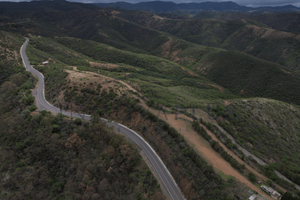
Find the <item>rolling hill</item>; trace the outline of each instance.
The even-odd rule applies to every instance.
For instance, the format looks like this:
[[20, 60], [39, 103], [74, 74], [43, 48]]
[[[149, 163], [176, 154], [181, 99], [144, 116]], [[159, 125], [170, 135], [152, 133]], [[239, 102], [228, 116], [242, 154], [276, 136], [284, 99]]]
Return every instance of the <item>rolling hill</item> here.
[[[300, 42], [298, 30], [292, 27], [297, 20], [288, 23], [285, 30], [281, 18], [273, 23], [272, 19], [280, 16], [296, 17], [295, 13], [268, 15], [256, 15], [213, 13], [202, 13], [193, 18], [172, 13], [160, 15], [144, 11], [129, 11], [111, 8], [102, 9], [96, 6], [62, 1], [41, 1], [39, 2], [14, 3], [2, 2], [0, 22], [1, 38], [0, 56], [5, 59], [1, 60], [1, 89], [5, 92], [0, 99], [6, 106], [1, 107], [2, 117], [11, 121], [12, 129], [3, 128], [10, 136], [1, 133], [5, 145], [17, 152], [23, 151], [30, 152], [39, 142], [48, 143], [52, 141], [54, 146], [66, 143], [72, 130], [94, 147], [93, 136], [106, 147], [94, 150], [107, 152], [113, 147], [115, 154], [111, 156], [101, 155], [99, 159], [92, 157], [84, 166], [78, 165], [75, 171], [69, 172], [76, 177], [79, 169], [86, 174], [79, 179], [70, 180], [64, 175], [50, 171], [45, 180], [50, 185], [44, 185], [42, 190], [57, 196], [76, 193], [71, 186], [85, 185], [93, 186], [93, 192], [99, 194], [102, 190], [94, 186], [103, 182], [107, 187], [114, 185], [107, 199], [115, 197], [114, 193], [121, 188], [127, 191], [128, 195], [134, 199], [143, 195], [144, 186], [149, 186], [149, 197], [154, 198], [161, 195], [156, 189], [156, 183], [148, 172], [137, 175], [136, 168], [146, 170], [142, 163], [136, 162], [124, 178], [130, 180], [130, 185], [110, 180], [102, 182], [102, 177], [92, 178], [87, 172], [92, 173], [95, 166], [104, 171], [107, 176], [108, 165], [119, 168], [121, 149], [117, 145], [119, 140], [113, 133], [105, 142], [95, 134], [88, 138], [85, 129], [92, 124], [76, 124], [64, 118], [66, 125], [61, 124], [56, 117], [46, 113], [41, 117], [31, 117], [30, 110], [35, 111], [30, 90], [33, 86], [34, 79], [21, 70], [18, 49], [22, 42], [22, 36], [30, 37], [27, 54], [32, 65], [45, 75], [46, 100], [57, 106], [63, 104], [65, 110], [71, 107], [79, 111], [84, 105], [86, 113], [109, 117], [134, 128], [149, 141], [160, 155], [175, 178], [187, 198], [234, 199], [234, 194], [241, 196], [245, 188], [231, 179], [215, 172], [197, 152], [187, 142], [180, 132], [144, 109], [148, 106], [159, 113], [163, 107], [168, 115], [177, 113], [177, 107], [198, 108], [204, 113], [209, 114], [245, 148], [271, 165], [265, 168], [252, 164], [264, 174], [278, 183], [283, 183], [274, 173], [275, 168], [292, 180], [298, 183], [299, 174], [298, 144], [297, 123], [300, 101], [300, 90], [299, 61]], [[37, 165], [32, 156], [28, 160], [25, 154], [21, 161], [16, 158], [9, 162], [14, 166], [11, 180], [15, 181], [21, 171], [31, 173], [31, 165]], [[154, 11], [162, 2], [138, 4]], [[68, 150], [63, 147], [61, 151], [48, 155], [52, 161], [59, 155], [66, 155]], [[175, 12], [178, 5], [185, 6], [183, 10], [190, 10], [199, 4], [172, 4]], [[14, 121], [19, 121], [31, 130], [35, 135], [22, 131]], [[232, 3], [218, 4], [220, 9], [232, 12]], [[83, 156], [75, 163], [84, 162], [85, 150], [78, 149], [78, 155]], [[29, 139], [38, 138], [37, 142], [30, 143], [22, 140], [22, 133]], [[160, 12], [168, 12], [170, 3], [164, 2]], [[14, 77], [18, 72], [24, 85], [18, 85]], [[203, 120], [199, 126], [209, 129], [213, 126]], [[68, 172], [65, 160], [60, 162], [64, 172]], [[40, 137], [41, 131], [45, 132], [48, 138], [43, 141]], [[240, 171], [245, 177], [249, 172], [239, 166]], [[285, 189], [297, 193], [290, 183]], [[35, 127], [44, 123], [45, 131]], [[9, 151], [1, 148], [1, 153], [8, 155]], [[80, 189], [81, 198], [85, 195], [86, 190]], [[45, 151], [53, 151], [52, 146], [47, 146]], [[46, 60], [50, 62], [46, 67], [41, 63]], [[42, 166], [47, 169], [48, 164], [43, 161]], [[297, 148], [289, 152], [287, 148]], [[184, 113], [192, 117], [193, 113]], [[273, 140], [279, 145], [272, 145]], [[245, 156], [246, 162], [251, 159]], [[204, 4], [209, 8], [212, 4]], [[9, 80], [10, 84], [2, 84]], [[92, 151], [88, 145], [86, 150]], [[283, 154], [277, 155], [281, 149]], [[4, 178], [3, 167], [1, 172]]]
[[228, 13], [237, 13], [241, 12], [255, 14], [265, 12], [296, 12], [300, 10], [300, 9], [296, 7], [291, 5], [274, 7], [261, 7], [255, 8], [238, 5], [238, 4], [230, 1], [224, 2], [210, 2], [192, 3], [194, 2], [188, 3], [181, 3], [177, 4], [172, 2], [154, 1], [148, 2], [142, 2], [134, 4], [125, 2], [105, 3], [93, 3], [102, 8], [119, 8], [129, 10], [139, 10], [157, 13], [175, 13], [179, 12], [189, 14], [196, 14], [203, 11], [225, 12]]

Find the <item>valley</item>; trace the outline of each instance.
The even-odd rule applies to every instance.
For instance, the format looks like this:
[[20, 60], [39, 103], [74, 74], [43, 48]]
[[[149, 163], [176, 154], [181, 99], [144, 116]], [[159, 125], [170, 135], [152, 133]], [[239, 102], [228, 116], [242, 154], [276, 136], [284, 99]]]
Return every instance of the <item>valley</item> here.
[[[19, 12], [12, 10], [9, 3], [3, 3], [0, 31], [1, 81], [0, 110], [1, 162], [6, 164], [0, 165], [0, 196], [4, 199], [17, 199], [24, 195], [28, 198], [79, 199], [129, 199], [246, 199], [253, 194], [258, 194], [261, 199], [273, 199], [259, 187], [265, 185], [272, 187], [286, 198], [291, 194], [295, 200], [300, 195], [299, 186], [300, 169], [299, 160], [299, 93], [300, 86], [299, 65], [299, 33], [293, 25], [297, 19], [290, 20], [284, 29], [279, 19], [273, 21], [277, 16], [294, 17], [296, 13], [246, 14], [205, 12], [189, 16], [173, 13], [166, 14], [141, 11], [128, 11], [117, 8], [100, 8], [94, 5], [66, 2], [46, 2], [19, 3]], [[26, 48], [27, 62], [25, 58], [25, 44], [21, 49], [21, 57], [18, 52], [24, 41], [24, 37], [30, 38]], [[24, 70], [23, 64], [37, 76], [32, 75]], [[41, 157], [45, 154], [49, 162]], [[140, 151], [146, 162], [141, 158]]]

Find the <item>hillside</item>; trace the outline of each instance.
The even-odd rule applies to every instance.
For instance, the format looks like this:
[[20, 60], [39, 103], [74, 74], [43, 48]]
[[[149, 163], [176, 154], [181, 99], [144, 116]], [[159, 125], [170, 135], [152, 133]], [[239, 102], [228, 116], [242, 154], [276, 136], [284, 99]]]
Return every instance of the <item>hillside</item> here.
[[232, 20], [241, 19], [257, 21], [258, 22], [263, 23], [276, 30], [289, 32], [296, 33], [300, 34], [300, 29], [298, 25], [299, 23], [299, 12], [285, 13], [279, 13], [273, 14], [269, 13], [267, 14], [251, 15], [243, 13], [232, 13], [212, 12], [206, 11], [208, 12], [202, 12], [194, 16], [193, 18], [198, 19], [209, 19], [228, 20]]
[[4, 72], [5, 77], [1, 78], [0, 93], [0, 139], [0, 199], [7, 199], [66, 199], [70, 198], [97, 199], [101, 196], [105, 199], [138, 199], [145, 195], [150, 199], [165, 199], [154, 177], [144, 161], [142, 160], [136, 147], [110, 129], [101, 121], [91, 126], [87, 122], [83, 122], [79, 119], [72, 120], [60, 115], [54, 116], [49, 112], [45, 111], [38, 113], [31, 91], [35, 86], [36, 80], [29, 72], [25, 72], [25, 68], [21, 66], [19, 53], [12, 54], [16, 57], [12, 57], [11, 52], [18, 52], [24, 41], [22, 37], [1, 31], [1, 44], [8, 49], [1, 53], [3, 61], [12, 61], [0, 67]]
[[225, 51], [211, 54], [201, 60], [195, 67], [200, 72], [208, 77], [213, 81], [222, 86], [231, 90], [234, 94], [238, 94], [245, 97], [264, 97], [281, 100], [290, 103], [299, 104], [297, 92], [300, 86], [300, 78], [298, 74], [292, 72], [282, 68], [282, 67], [273, 63], [262, 60], [237, 51]]
[[[189, 107], [205, 100], [237, 98], [229, 91], [224, 89], [205, 77], [197, 74], [190, 70], [168, 60], [158, 57], [142, 54], [138, 54], [120, 50], [103, 44], [92, 41], [70, 38], [58, 38], [54, 40], [43, 38], [32, 38], [30, 42], [34, 48], [29, 47], [31, 64], [40, 65], [42, 61], [51, 58], [56, 62], [56, 65], [71, 66], [76, 66], [80, 70], [96, 72], [115, 78], [131, 82], [139, 92], [147, 98], [153, 100], [166, 106], [183, 105], [181, 106]], [[54, 92], [50, 88], [49, 92], [56, 96], [59, 96], [59, 90]], [[62, 73], [58, 76], [53, 74], [57, 79], [63, 78], [67, 75]], [[51, 71], [51, 69], [46, 69], [42, 67], [38, 67], [42, 72]], [[50, 87], [55, 89], [60, 82], [54, 81], [55, 85]], [[46, 77], [46, 87], [48, 82]]]
[[[57, 106], [62, 105], [64, 109], [70, 109], [71, 105], [73, 110], [78, 111], [84, 110], [84, 112], [99, 115], [126, 125], [136, 131], [147, 140], [162, 159], [172, 174], [184, 195], [188, 197], [196, 196], [198, 200], [204, 198], [211, 199], [222, 199], [224, 195], [230, 198], [235, 195], [245, 197], [246, 187], [229, 177], [222, 179], [205, 160], [196, 153], [176, 130], [164, 122], [156, 119], [155, 115], [147, 112], [139, 105], [140, 99], [137, 92], [133, 92], [133, 88], [125, 88], [130, 84], [134, 85], [131, 80], [116, 80], [105, 75], [113, 76], [126, 74], [127, 72], [123, 73], [117, 69], [137, 71], [142, 69], [141, 66], [131, 66], [119, 63], [96, 62], [96, 59], [92, 63], [94, 67], [75, 66], [70, 67], [58, 59], [57, 55], [63, 52], [79, 59], [93, 59], [74, 51], [75, 47], [79, 50], [86, 45], [92, 48], [94, 43], [98, 47], [108, 47], [107, 50], [124, 54], [130, 55], [134, 58], [141, 55], [121, 51], [105, 45], [90, 41], [82, 41], [72, 38], [63, 38], [66, 44], [73, 45], [73, 49], [67, 49], [51, 39], [38, 37], [40, 38], [32, 38], [31, 46], [27, 51], [28, 59], [35, 58], [43, 60], [42, 55], [46, 55], [52, 58], [48, 67], [40, 66], [39, 61], [35, 61], [35, 67], [44, 74], [46, 82], [46, 96], [47, 100]], [[166, 63], [170, 62], [168, 68], [176, 68], [176, 64], [164, 59]], [[59, 51], [50, 51], [49, 46]], [[55, 40], [63, 43], [60, 37]], [[195, 181], [193, 177], [202, 177]], [[113, 70], [109, 71], [109, 69], [116, 69], [115, 74]], [[189, 73], [185, 73], [181, 75], [189, 75]], [[158, 60], [164, 60], [160, 58], [155, 58]], [[145, 60], [148, 55], [144, 55]], [[164, 71], [160, 71], [163, 75]], [[105, 66], [110, 68], [105, 69]], [[96, 53], [94, 55], [100, 55]], [[124, 59], [128, 61], [132, 60]]]
[[6, 32], [0, 31], [0, 59], [1, 57], [0, 64], [0, 84], [2, 84], [9, 79], [10, 76], [19, 72], [23, 72], [24, 70], [20, 56], [18, 52], [18, 47], [22, 45], [23, 39], [13, 34], [8, 33]]
[[[1, 28], [4, 30], [15, 31], [27, 34], [46, 36], [68, 36], [92, 40], [102, 43], [108, 44], [117, 48], [137, 53], [142, 53], [160, 56], [176, 61], [178, 53], [186, 51], [191, 53], [190, 49], [195, 47], [195, 43], [201, 45], [221, 48], [229, 50], [236, 50], [244, 52], [262, 59], [277, 63], [295, 71], [299, 71], [299, 57], [297, 53], [300, 47], [299, 42], [299, 35], [291, 33], [278, 31], [269, 28], [261, 23], [252, 21], [238, 20], [228, 21], [181, 19], [175, 20], [160, 17], [151, 13], [134, 11], [121, 11], [109, 9], [105, 10], [99, 9], [83, 9], [67, 10], [74, 4], [65, 2], [60, 9], [54, 9], [55, 7], [46, 11], [25, 11], [21, 16], [6, 14], [8, 18], [5, 18]], [[178, 61], [182, 64], [187, 65], [193, 60], [198, 60], [197, 55], [187, 59], [182, 56]], [[197, 49], [201, 50], [202, 46], [198, 46]]]
[[[300, 99], [299, 55], [300, 47], [300, 35], [289, 28], [281, 30], [282, 24], [276, 27], [252, 19], [229, 19], [231, 15], [206, 13], [211, 18], [228, 17], [228, 20], [210, 19], [194, 19], [189, 16], [170, 13], [159, 15], [143, 11], [128, 11], [113, 8], [101, 9], [96, 6], [62, 1], [42, 1], [21, 3], [2, 3], [0, 22], [0, 93], [0, 143], [0, 163], [4, 163], [0, 168], [0, 196], [6, 199], [25, 197], [31, 199], [49, 198], [114, 199], [165, 199], [156, 180], [140, 156], [137, 147], [101, 123], [84, 122], [78, 119], [74, 121], [59, 114], [55, 116], [44, 111], [37, 113], [32, 94], [36, 81], [22, 66], [19, 51], [26, 35], [31, 39], [26, 50], [31, 65], [42, 73], [45, 78], [45, 98], [53, 105], [69, 111], [90, 114], [97, 118], [102, 117], [125, 125], [137, 132], [151, 145], [165, 164], [186, 198], [219, 200], [248, 199], [248, 189], [261, 193], [257, 180], [272, 187], [282, 193], [286, 190], [297, 195], [297, 189], [290, 183], [279, 178], [274, 171], [277, 170], [298, 185], [300, 174], [298, 152], [299, 146], [298, 123]], [[269, 165], [263, 167], [242, 151], [230, 139], [211, 124], [217, 122], [243, 147]], [[155, 2], [164, 5], [161, 9], [168, 9], [169, 2]], [[199, 121], [194, 117], [195, 113], [202, 113], [198, 117]], [[281, 15], [267, 15], [275, 18]], [[41, 63], [48, 60], [47, 66]]]
[[[215, 47], [231, 50], [238, 50], [257, 57], [266, 60], [285, 66], [290, 69], [295, 71], [299, 71], [300, 67], [299, 63], [300, 59], [298, 52], [300, 49], [300, 34], [287, 32], [277, 27], [273, 29], [263, 23], [266, 21], [253, 21], [257, 19], [249, 17], [249, 20], [244, 20], [245, 14], [236, 14], [237, 19], [224, 21], [222, 16], [227, 14], [220, 13], [219, 20], [205, 18], [206, 14], [201, 20], [189, 19], [170, 19], [158, 16], [151, 13], [139, 11], [123, 11], [116, 15], [120, 17], [146, 27], [165, 32], [190, 42], [206, 46]], [[286, 19], [292, 27], [298, 27], [295, 22]], [[298, 17], [290, 13], [292, 19], [297, 18]], [[274, 16], [274, 18], [281, 17], [279, 16]], [[212, 13], [213, 16], [218, 14]]]
[[[77, 24], [78, 29], [80, 28], [81, 32], [76, 31], [68, 22], [73, 21], [71, 24], [83, 17], [75, 19], [66, 18], [60, 21], [52, 20], [60, 27], [64, 27], [69, 30], [67, 35], [74, 35], [81, 38], [86, 38], [112, 45], [112, 46], [133, 52], [152, 54], [163, 57], [176, 62], [181, 65], [186, 66], [190, 66], [191, 71], [196, 71], [200, 60], [204, 60], [209, 55], [216, 55], [224, 50], [216, 48], [210, 48], [203, 46], [190, 43], [167, 34], [140, 26], [136, 24], [114, 16], [110, 11], [98, 10], [94, 12], [83, 12], [84, 17], [81, 23]], [[185, 88], [174, 88], [169, 92], [165, 93], [165, 88], [151, 86], [151, 88], [156, 88], [149, 91], [149, 83], [142, 87], [145, 96], [148, 92], [148, 96], [155, 93], [160, 94], [156, 98], [153, 94], [151, 98], [170, 107], [172, 104], [164, 102], [164, 98], [183, 94], [179, 90], [187, 91]], [[245, 92], [245, 96], [250, 97], [257, 96], [274, 98], [288, 102], [297, 103], [297, 94], [293, 97], [286, 98], [280, 96], [276, 93], [278, 89], [267, 91], [261, 88], [260, 91], [252, 92], [250, 87], [249, 93]], [[120, 55], [109, 51], [100, 50], [100, 52], [108, 54], [106, 58], [93, 57], [94, 55], [86, 55], [97, 60], [101, 60], [107, 62], [124, 62], [130, 65], [144, 65], [143, 62], [133, 64], [131, 59], [127, 62], [119, 59], [124, 57], [112, 56], [113, 55]], [[233, 33], [234, 30], [239, 30], [239, 27], [243, 28], [246, 24], [242, 21], [237, 21], [224, 25], [223, 30], [228, 31], [227, 35], [234, 35], [231, 37], [237, 40], [239, 37], [232, 37], [238, 33]], [[241, 95], [242, 86], [238, 86], [239, 92], [235, 87], [235, 83], [229, 83], [224, 84], [223, 80], [219, 80], [219, 84], [223, 87], [227, 88], [232, 91], [237, 95]], [[292, 94], [298, 86], [289, 87], [293, 82], [282, 85], [282, 90], [287, 90], [287, 94]], [[169, 73], [174, 74], [185, 74], [177, 65], [177, 70], [170, 69], [169, 72], [165, 71], [164, 74], [169, 76]], [[240, 54], [232, 54], [226, 59], [229, 62], [239, 59]], [[92, 16], [102, 16], [101, 20], [85, 22]], [[181, 102], [185, 102], [185, 106], [195, 104], [198, 100], [187, 102], [183, 96]], [[231, 45], [235, 42], [231, 41], [227, 38], [223, 38], [224, 44]], [[207, 92], [204, 97], [202, 94], [193, 97], [206, 99], [210, 96]], [[211, 97], [217, 96], [223, 98], [229, 98], [221, 94], [215, 94]], [[61, 16], [69, 16], [70, 13], [60, 12]], [[246, 57], [252, 62], [256, 62], [254, 57]], [[150, 69], [157, 72], [162, 72], [156, 67]], [[290, 49], [290, 57], [297, 51]], [[207, 76], [214, 82], [216, 77]], [[295, 56], [296, 60], [290, 64], [299, 64]], [[274, 80], [278, 77], [272, 75], [270, 79]], [[204, 86], [208, 80], [206, 79], [200, 88]], [[195, 85], [195, 76], [191, 83]], [[264, 77], [260, 76], [262, 78], [258, 82], [263, 82]], [[152, 63], [151, 59], [156, 59], [149, 57], [149, 63]], [[266, 47], [264, 52], [270, 52]], [[214, 36], [207, 31], [207, 35]], [[259, 49], [264, 45], [257, 45]], [[274, 65], [276, 69], [281, 66]], [[81, 53], [86, 50], [81, 48]], [[146, 36], [147, 40], [140, 36]], [[209, 83], [211, 86], [217, 84]], [[272, 58], [279, 58], [273, 55]], [[172, 75], [172, 78], [179, 78]], [[228, 27], [238, 27], [236, 29]], [[94, 31], [89, 31], [91, 27]], [[184, 78], [184, 76], [179, 75], [179, 77]], [[251, 33], [252, 34], [253, 30], [249, 29]], [[241, 75], [240, 79], [245, 78]], [[213, 23], [212, 20], [207, 23]], [[215, 22], [221, 24], [224, 22]], [[162, 27], [168, 27], [166, 24]], [[209, 41], [214, 40], [211, 37]], [[63, 39], [62, 42], [68, 42]], [[277, 42], [272, 44], [281, 44]], [[297, 77], [292, 79], [296, 81]], [[92, 25], [96, 23], [96, 27]], [[239, 63], [235, 66], [239, 67]], [[184, 96], [192, 96], [189, 94]], [[192, 88], [187, 90], [192, 91]], [[280, 50], [276, 52], [281, 53]], [[74, 14], [72, 10], [71, 14]], [[244, 41], [246, 45], [248, 43]], [[233, 48], [235, 46], [227, 48]], [[201, 79], [204, 80], [203, 76]], [[89, 54], [89, 52], [84, 53]]]
[[228, 102], [226, 106], [224, 104], [214, 105], [207, 110], [218, 122], [242, 147], [246, 149], [254, 155], [260, 158], [266, 163], [270, 165], [269, 167], [264, 167], [260, 166], [261, 170], [274, 181], [278, 182], [278, 178], [273, 171], [276, 169], [298, 185], [300, 179], [299, 157], [299, 153], [300, 137], [298, 133], [299, 125], [298, 121], [300, 110], [299, 106], [293, 106], [289, 104], [273, 100], [256, 98], [254, 99], [236, 100]]
[[93, 3], [102, 8], [108, 8], [110, 7], [115, 8], [119, 8], [129, 10], [139, 10], [157, 13], [177, 13], [179, 12], [187, 14], [196, 14], [200, 12], [207, 11], [221, 12], [230, 13], [241, 13], [241, 12], [253, 14], [266, 13], [296, 12], [300, 10], [300, 8], [290, 5], [285, 6], [269, 7], [256, 7], [256, 8], [238, 5], [237, 3], [231, 1], [223, 2], [205, 2], [197, 3], [193, 2], [185, 3], [179, 3], [177, 4], [173, 2], [153, 1], [148, 2], [142, 2], [134, 4], [125, 2], [103, 3]]

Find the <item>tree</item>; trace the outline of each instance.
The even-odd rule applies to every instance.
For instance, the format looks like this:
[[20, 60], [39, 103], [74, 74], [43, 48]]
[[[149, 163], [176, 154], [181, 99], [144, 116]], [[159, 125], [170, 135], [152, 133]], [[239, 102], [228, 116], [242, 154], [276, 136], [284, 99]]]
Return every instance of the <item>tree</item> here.
[[252, 182], [256, 182], [257, 181], [256, 176], [252, 173], [250, 172], [248, 175], [249, 180]]
[[82, 124], [82, 120], [80, 118], [76, 118], [75, 120], [75, 124], [80, 125]]
[[281, 200], [300, 200], [300, 198], [296, 197], [294, 197], [291, 193], [287, 192], [282, 196]]

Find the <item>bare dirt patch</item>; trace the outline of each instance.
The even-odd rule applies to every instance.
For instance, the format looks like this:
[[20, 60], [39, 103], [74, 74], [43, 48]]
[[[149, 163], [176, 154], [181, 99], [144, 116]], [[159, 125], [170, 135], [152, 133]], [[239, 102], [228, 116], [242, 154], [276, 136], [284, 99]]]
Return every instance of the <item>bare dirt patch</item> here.
[[182, 51], [182, 49], [178, 49], [172, 52], [171, 53], [172, 47], [172, 45], [176, 42], [171, 38], [169, 38], [169, 40], [161, 46], [162, 51], [161, 55], [166, 58], [170, 56], [173, 61], [175, 62], [180, 60], [181, 59], [176, 56]]
[[[254, 185], [246, 178], [242, 175], [236, 170], [216, 152], [211, 148], [209, 143], [203, 138], [200, 136], [194, 131], [192, 129], [187, 121], [181, 120], [175, 120], [175, 115], [167, 115], [168, 119], [167, 121], [170, 125], [178, 130], [196, 150], [201, 154], [203, 158], [209, 162], [216, 170], [228, 175], [235, 177], [238, 180], [243, 183], [250, 188], [266, 198], [271, 200], [272, 198], [268, 196], [262, 191]], [[218, 141], [216, 137], [211, 133], [210, 135], [215, 137], [212, 138], [217, 141]], [[239, 158], [232, 153], [235, 158], [237, 159]], [[225, 150], [229, 151], [223, 147], [225, 146], [220, 143]], [[208, 130], [204, 127], [208, 132], [210, 130]], [[254, 169], [253, 171], [255, 171], [257, 175], [257, 173]]]
[[[98, 84], [101, 84], [102, 88], [101, 87], [101, 91], [104, 89], [108, 89], [113, 88], [115, 92], [119, 95], [131, 90], [137, 93], [142, 96], [139, 92], [130, 85], [123, 81], [112, 78], [96, 73], [85, 71], [79, 71], [78, 72], [77, 67], [73, 67], [73, 70], [64, 70], [70, 74], [65, 78], [70, 81], [70, 85], [75, 85], [80, 88], [82, 87], [80, 86], [84, 87], [87, 85], [91, 88], [96, 89]], [[58, 95], [58, 100], [63, 98], [63, 91]]]
[[225, 106], [226, 106], [230, 105], [230, 101], [229, 100], [225, 100], [224, 102]]
[[267, 31], [261, 36], [262, 38], [273, 39], [288, 38], [295, 37], [295, 34], [287, 32], [280, 31], [276, 31], [273, 29], [267, 29]]
[[199, 64], [196, 69], [200, 71], [200, 73], [205, 74], [203, 75], [207, 75], [210, 70], [213, 66], [212, 64]]
[[[248, 180], [247, 178], [242, 175], [235, 169], [216, 152], [212, 149], [209, 143], [197, 133], [193, 130], [190, 123], [192, 119], [184, 115], [179, 115], [177, 121], [175, 118], [175, 114], [169, 114], [165, 115], [161, 113], [158, 117], [165, 121], [173, 127], [182, 134], [189, 143], [207, 162], [213, 166], [215, 170], [234, 177], [242, 183], [253, 190], [257, 192], [264, 197], [270, 200], [273, 199], [265, 193]], [[220, 145], [232, 156], [239, 162], [245, 165], [247, 169], [255, 174], [260, 178], [261, 178], [266, 182], [267, 178], [260, 174], [241, 160], [232, 152], [216, 138], [216, 136], [212, 133], [205, 127], [202, 125], [215, 141], [219, 141]], [[150, 108], [149, 111], [155, 115], [158, 115], [158, 111]]]
[[152, 17], [157, 20], [162, 20], [166, 18], [164, 18], [154, 14]]
[[171, 53], [171, 57], [174, 62], [177, 62], [181, 60], [179, 59], [181, 58], [177, 57], [177, 53], [178, 55], [182, 50], [183, 49], [179, 49]]
[[199, 77], [200, 76], [191, 71], [183, 67], [182, 68], [184, 71], [189, 72], [187, 73], [193, 76]]
[[[87, 86], [92, 89], [96, 89], [98, 84], [101, 84], [102, 87], [101, 90], [106, 89], [114, 88], [116, 93], [120, 95], [122, 93], [128, 90], [126, 86], [122, 87], [115, 79], [95, 73], [91, 72], [83, 71], [77, 71], [77, 67], [73, 67], [73, 70], [64, 70], [70, 74], [65, 78], [70, 81], [70, 85], [72, 86], [76, 85], [80, 90], [81, 87], [85, 87]], [[58, 98], [62, 97], [63, 99], [63, 94], [59, 94]], [[64, 91], [60, 92], [63, 93], [63, 92]]]
[[293, 76], [294, 76], [292, 73], [283, 69], [282, 70], [283, 72], [287, 74], [289, 74]]
[[211, 84], [210, 84], [207, 83], [203, 85], [207, 85], [217, 88], [219, 91], [224, 92], [225, 91], [223, 87], [222, 89], [222, 87], [217, 85]]
[[116, 15], [120, 13], [119, 11], [114, 10], [110, 12], [112, 13], [110, 14]]
[[170, 38], [168, 41], [161, 46], [162, 50], [162, 56], [164, 57], [168, 57], [169, 56], [171, 47], [174, 41], [172, 41], [174, 40]]
[[254, 36], [260, 36], [264, 34], [265, 32], [265, 30], [257, 26], [248, 24], [246, 27], [252, 29], [252, 32]]
[[107, 34], [100, 31], [98, 31], [98, 34], [103, 36], [107, 38], [109, 38], [109, 36]]

